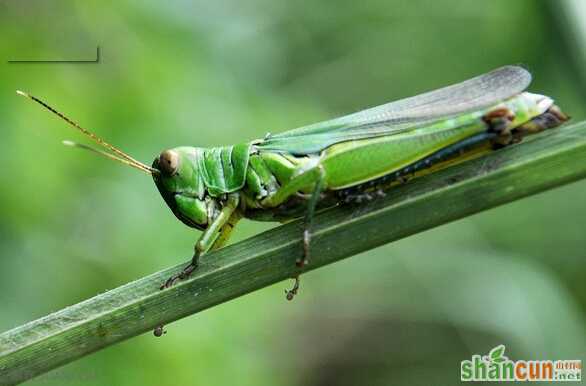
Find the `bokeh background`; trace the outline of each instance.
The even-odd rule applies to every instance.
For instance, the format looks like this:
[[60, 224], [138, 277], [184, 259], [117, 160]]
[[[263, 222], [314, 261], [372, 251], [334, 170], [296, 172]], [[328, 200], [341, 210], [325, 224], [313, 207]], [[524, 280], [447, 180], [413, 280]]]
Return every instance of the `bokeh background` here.
[[[179, 223], [160, 198], [150, 178], [136, 171], [59, 144], [63, 138], [86, 142], [67, 125], [14, 93], [19, 88], [40, 96], [147, 164], [163, 149], [179, 145], [209, 146], [244, 141], [351, 112], [456, 82], [506, 64], [522, 63], [535, 74], [531, 90], [553, 96], [577, 122], [586, 116], [586, 2], [577, 1], [519, 1], [415, 0], [290, 2], [269, 0], [161, 1], [0, 1], [0, 332], [186, 259], [198, 234]], [[586, 359], [586, 180], [461, 220], [377, 249], [305, 275], [301, 294], [291, 304], [284, 300], [283, 289], [291, 283], [280, 283], [172, 324], [163, 340], [145, 334], [87, 357], [28, 383], [32, 385], [352, 385], [445, 385], [458, 383], [460, 361], [504, 343], [512, 359]], [[9, 59], [92, 59], [99, 44], [103, 52], [100, 64], [8, 64]], [[244, 221], [236, 230], [234, 242], [276, 225]]]

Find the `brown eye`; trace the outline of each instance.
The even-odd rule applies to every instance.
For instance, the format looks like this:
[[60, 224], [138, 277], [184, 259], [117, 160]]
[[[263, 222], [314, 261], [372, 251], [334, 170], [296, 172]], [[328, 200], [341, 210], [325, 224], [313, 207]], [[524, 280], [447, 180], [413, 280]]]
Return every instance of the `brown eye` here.
[[176, 174], [178, 169], [179, 163], [179, 156], [176, 151], [170, 150], [165, 150], [160, 154], [159, 159], [159, 167], [162, 173], [168, 176], [172, 176]]

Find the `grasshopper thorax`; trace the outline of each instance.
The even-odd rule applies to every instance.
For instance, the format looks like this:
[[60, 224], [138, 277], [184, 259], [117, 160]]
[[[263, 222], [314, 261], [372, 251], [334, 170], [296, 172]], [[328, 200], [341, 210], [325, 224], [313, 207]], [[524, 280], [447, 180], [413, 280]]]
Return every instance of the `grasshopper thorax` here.
[[178, 147], [163, 151], [154, 161], [152, 167], [160, 171], [153, 174], [153, 178], [162, 196], [175, 215], [183, 222], [189, 226], [201, 229], [210, 224], [226, 201], [226, 197], [241, 190], [245, 184], [252, 143], [243, 143], [236, 145], [206, 148], [194, 147]]

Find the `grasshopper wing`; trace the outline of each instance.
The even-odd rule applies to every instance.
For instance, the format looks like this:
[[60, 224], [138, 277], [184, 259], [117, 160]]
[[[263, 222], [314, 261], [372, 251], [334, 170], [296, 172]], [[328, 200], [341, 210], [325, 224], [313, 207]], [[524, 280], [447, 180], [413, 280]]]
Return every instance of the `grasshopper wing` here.
[[505, 66], [490, 72], [459, 83], [422, 94], [375, 107], [331, 120], [299, 128], [270, 136], [256, 146], [261, 149], [288, 153], [299, 155], [318, 153], [324, 149], [336, 143], [353, 140], [398, 134], [414, 128], [456, 115], [467, 113], [489, 107], [524, 91], [531, 82], [531, 74], [520, 66]]

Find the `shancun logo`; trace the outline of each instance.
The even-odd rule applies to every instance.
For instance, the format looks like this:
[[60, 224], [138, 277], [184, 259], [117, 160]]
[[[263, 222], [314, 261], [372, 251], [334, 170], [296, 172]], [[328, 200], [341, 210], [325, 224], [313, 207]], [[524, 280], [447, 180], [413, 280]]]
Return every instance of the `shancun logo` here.
[[473, 355], [471, 360], [465, 360], [461, 362], [461, 381], [581, 381], [582, 360], [522, 360], [512, 361], [505, 355], [505, 345], [500, 345], [490, 350], [489, 354], [482, 356], [477, 354]]

